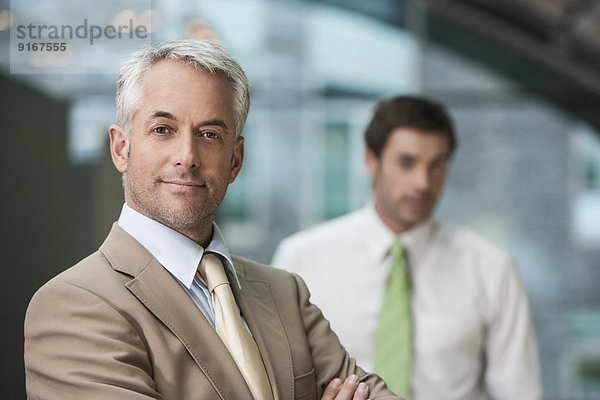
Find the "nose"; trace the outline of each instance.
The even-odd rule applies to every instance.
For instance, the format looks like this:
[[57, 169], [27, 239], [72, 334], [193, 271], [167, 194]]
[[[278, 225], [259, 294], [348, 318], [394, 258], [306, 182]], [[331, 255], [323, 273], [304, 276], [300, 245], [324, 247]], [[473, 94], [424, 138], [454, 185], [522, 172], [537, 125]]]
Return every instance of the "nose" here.
[[180, 132], [180, 134], [177, 138], [176, 143], [176, 148], [174, 154], [174, 164], [179, 167], [183, 167], [185, 169], [191, 169], [199, 167], [200, 163], [200, 159], [198, 145], [192, 132]]
[[430, 182], [430, 172], [428, 168], [423, 166], [423, 167], [416, 168], [413, 172], [413, 184], [416, 190], [425, 191], [429, 188]]

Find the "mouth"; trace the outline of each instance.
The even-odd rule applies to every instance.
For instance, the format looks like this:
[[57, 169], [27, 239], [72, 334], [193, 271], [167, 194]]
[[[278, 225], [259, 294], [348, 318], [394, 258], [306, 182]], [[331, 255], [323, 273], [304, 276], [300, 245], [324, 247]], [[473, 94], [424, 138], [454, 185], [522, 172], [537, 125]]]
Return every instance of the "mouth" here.
[[204, 183], [195, 181], [183, 180], [161, 180], [160, 182], [174, 189], [183, 190], [192, 190], [201, 188], [206, 186]]
[[427, 208], [429, 204], [429, 198], [425, 196], [422, 196], [418, 197], [410, 197], [405, 199], [406, 203], [413, 209], [422, 210]]
[[201, 184], [196, 182], [186, 181], [169, 181], [163, 180], [162, 182], [164, 183], [177, 185], [188, 186], [204, 186]]

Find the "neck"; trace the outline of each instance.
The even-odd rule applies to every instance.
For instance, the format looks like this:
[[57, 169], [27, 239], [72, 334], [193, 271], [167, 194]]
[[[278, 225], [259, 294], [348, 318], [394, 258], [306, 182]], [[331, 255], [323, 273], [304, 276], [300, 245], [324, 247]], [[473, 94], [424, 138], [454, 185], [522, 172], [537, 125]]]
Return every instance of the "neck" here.
[[381, 220], [391, 231], [397, 235], [399, 235], [407, 231], [416, 225], [421, 221], [413, 223], [396, 218], [391, 217], [384, 212], [382, 212], [380, 206], [375, 202], [375, 209], [377, 214]]
[[206, 249], [210, 242], [212, 238], [213, 234], [213, 230], [212, 221], [208, 223], [204, 224], [200, 227], [192, 227], [184, 226], [186, 227], [175, 226], [163, 221], [158, 221], [187, 237], [197, 243], [205, 249]]
[[204, 248], [206, 248], [212, 239], [213, 231], [213, 218], [212, 216], [194, 220], [195, 221], [183, 220], [179, 218], [174, 218], [166, 217], [159, 213], [153, 213], [147, 212], [143, 209], [137, 206], [136, 202], [127, 201], [127, 205], [132, 209], [137, 212], [166, 226], [189, 238]]

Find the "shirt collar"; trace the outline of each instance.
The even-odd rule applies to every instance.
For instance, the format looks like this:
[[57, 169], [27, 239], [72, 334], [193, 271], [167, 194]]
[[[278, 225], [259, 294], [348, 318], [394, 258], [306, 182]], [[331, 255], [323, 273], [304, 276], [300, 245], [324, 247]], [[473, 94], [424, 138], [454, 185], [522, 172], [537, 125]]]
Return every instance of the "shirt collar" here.
[[189, 289], [192, 284], [199, 264], [204, 252], [218, 254], [227, 270], [240, 288], [240, 284], [228, 249], [221, 232], [216, 223], [213, 222], [213, 233], [211, 241], [206, 249], [184, 235], [136, 211], [124, 204], [117, 224], [147, 249], [158, 262], [185, 286]]
[[435, 225], [433, 219], [428, 219], [399, 235], [395, 234], [381, 219], [376, 211], [374, 202], [370, 201], [365, 208], [364, 212], [367, 219], [367, 229], [365, 229], [366, 238], [365, 239], [370, 252], [379, 260], [383, 261], [388, 255], [392, 245], [396, 240], [400, 240], [407, 252], [412, 265], [414, 266], [419, 264], [425, 254], [427, 244], [431, 237]]

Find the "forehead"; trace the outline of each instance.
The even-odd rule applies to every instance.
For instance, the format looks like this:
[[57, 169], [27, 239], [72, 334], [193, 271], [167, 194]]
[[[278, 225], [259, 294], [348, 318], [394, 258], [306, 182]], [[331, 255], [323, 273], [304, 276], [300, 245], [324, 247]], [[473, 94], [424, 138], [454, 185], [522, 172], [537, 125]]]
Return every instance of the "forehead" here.
[[168, 104], [174, 107], [179, 106], [207, 106], [220, 107], [224, 109], [229, 109], [233, 101], [233, 91], [229, 81], [224, 75], [207, 71], [203, 69], [197, 69], [180, 61], [170, 60], [162, 60], [152, 65], [141, 77], [142, 101], [142, 107], [148, 103], [161, 103]]
[[392, 130], [390, 134], [381, 155], [389, 154], [394, 155], [411, 155], [415, 157], [428, 158], [436, 158], [442, 156], [450, 156], [450, 141], [447, 135], [439, 131], [426, 131], [403, 127], [399, 127]]

